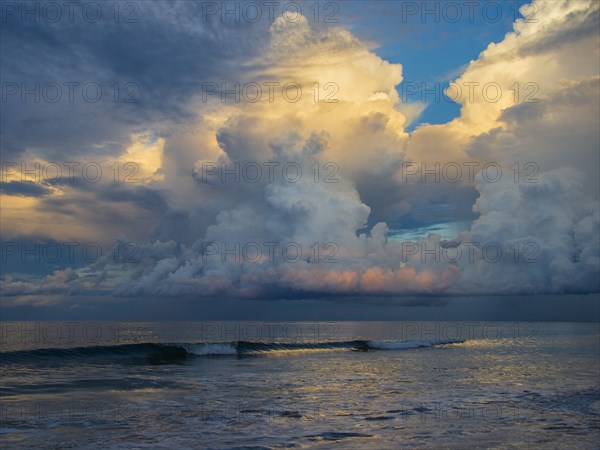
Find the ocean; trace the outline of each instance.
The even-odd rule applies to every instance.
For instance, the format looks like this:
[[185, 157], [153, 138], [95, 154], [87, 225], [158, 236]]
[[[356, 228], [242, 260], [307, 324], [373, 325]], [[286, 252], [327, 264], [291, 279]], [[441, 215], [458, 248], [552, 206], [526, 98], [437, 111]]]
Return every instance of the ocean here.
[[600, 449], [600, 325], [596, 323], [450, 322], [216, 322], [132, 323], [116, 322], [1, 322], [0, 438], [3, 448], [47, 449], [310, 449], [499, 448]]

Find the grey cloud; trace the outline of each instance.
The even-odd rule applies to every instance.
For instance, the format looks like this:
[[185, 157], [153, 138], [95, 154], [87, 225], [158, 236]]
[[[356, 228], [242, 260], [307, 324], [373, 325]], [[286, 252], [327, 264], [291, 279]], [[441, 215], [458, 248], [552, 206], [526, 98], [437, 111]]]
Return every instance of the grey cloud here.
[[[45, 101], [43, 95], [38, 103], [30, 94], [23, 103], [19, 94], [8, 96], [2, 103], [2, 148], [4, 159], [16, 159], [27, 148], [49, 159], [63, 158], [87, 154], [99, 155], [98, 145], [110, 141], [118, 143], [117, 147], [104, 149], [109, 154], [119, 153], [127, 143], [130, 131], [167, 119], [176, 122], [188, 120], [193, 116], [189, 109], [189, 102], [205, 81], [223, 81], [242, 76], [240, 65], [229, 61], [239, 61], [258, 51], [266, 33], [267, 23], [221, 23], [213, 18], [202, 21], [200, 2], [130, 2], [139, 8], [136, 23], [115, 22], [107, 5], [101, 19], [95, 23], [89, 23], [77, 16], [75, 21], [62, 20], [54, 23], [44, 20], [22, 23], [20, 14], [8, 15], [1, 28], [2, 79], [4, 83], [24, 83], [30, 88], [37, 82], [42, 86], [55, 82], [61, 86], [63, 96], [55, 104]], [[87, 82], [99, 83], [103, 94], [98, 102], [85, 101], [80, 90]], [[78, 82], [79, 86], [74, 87], [74, 100], [70, 102], [66, 82]], [[18, 2], [23, 7], [32, 7], [40, 2]], [[114, 84], [120, 85], [118, 95]], [[123, 102], [126, 98], [137, 102]]]
[[555, 29], [551, 28], [551, 31], [545, 37], [543, 41], [539, 40], [523, 46], [519, 48], [519, 55], [522, 56], [547, 52], [555, 49], [563, 45], [575, 43], [580, 40], [592, 37], [595, 38], [598, 36], [598, 24], [600, 20], [600, 9], [597, 3], [592, 2], [592, 6], [589, 10], [576, 12], [568, 14], [564, 22], [565, 26]]
[[7, 195], [13, 195], [29, 197], [43, 197], [49, 194], [52, 191], [47, 187], [41, 184], [28, 181], [12, 181], [8, 182], [0, 182], [0, 193]]
[[167, 208], [167, 204], [160, 191], [143, 186], [138, 186], [126, 187], [125, 185], [115, 183], [108, 186], [97, 193], [97, 199], [112, 202], [129, 202], [138, 207], [159, 212], [164, 212]]

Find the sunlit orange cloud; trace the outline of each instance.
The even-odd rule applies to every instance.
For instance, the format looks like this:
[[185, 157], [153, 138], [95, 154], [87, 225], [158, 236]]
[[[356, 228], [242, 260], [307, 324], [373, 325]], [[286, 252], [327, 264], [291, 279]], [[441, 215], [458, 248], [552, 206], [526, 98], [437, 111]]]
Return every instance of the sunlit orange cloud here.
[[295, 267], [290, 266], [281, 270], [278, 280], [281, 285], [300, 290], [311, 290], [344, 294], [366, 293], [371, 294], [388, 294], [419, 291], [424, 292], [442, 292], [453, 285], [459, 276], [457, 267], [449, 267], [437, 275], [429, 270], [418, 271], [410, 267], [406, 267], [396, 270], [386, 269], [378, 267], [371, 267], [364, 270], [350, 269]]

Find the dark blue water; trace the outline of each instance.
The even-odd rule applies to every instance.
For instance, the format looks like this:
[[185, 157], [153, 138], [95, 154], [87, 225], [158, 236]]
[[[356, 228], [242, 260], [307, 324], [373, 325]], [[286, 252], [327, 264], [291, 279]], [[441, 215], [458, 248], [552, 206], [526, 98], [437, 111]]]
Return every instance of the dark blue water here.
[[5, 448], [251, 448], [255, 449], [314, 448], [389, 449], [406, 448], [600, 448], [600, 337], [598, 324], [535, 323], [413, 322], [272, 323], [264, 322], [188, 323], [5, 322], [1, 323], [1, 439]]

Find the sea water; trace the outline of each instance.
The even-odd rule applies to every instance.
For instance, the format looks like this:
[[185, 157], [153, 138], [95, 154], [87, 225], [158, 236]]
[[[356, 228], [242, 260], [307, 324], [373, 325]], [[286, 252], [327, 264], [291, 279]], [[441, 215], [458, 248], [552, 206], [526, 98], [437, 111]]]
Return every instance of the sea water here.
[[165, 323], [55, 322], [1, 322], [0, 439], [4, 448], [32, 448], [297, 449], [497, 448], [600, 448], [600, 332], [598, 323], [384, 322], [189, 322]]

